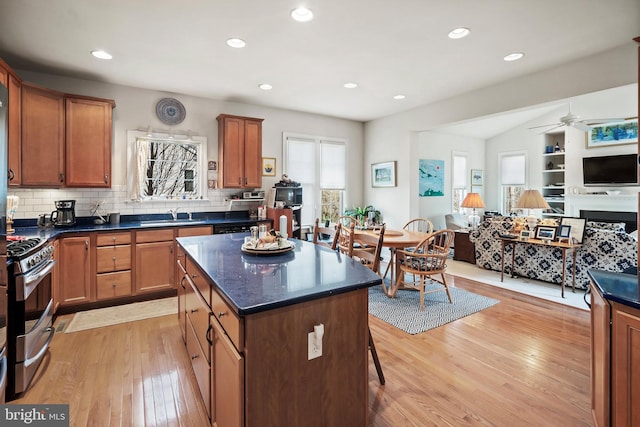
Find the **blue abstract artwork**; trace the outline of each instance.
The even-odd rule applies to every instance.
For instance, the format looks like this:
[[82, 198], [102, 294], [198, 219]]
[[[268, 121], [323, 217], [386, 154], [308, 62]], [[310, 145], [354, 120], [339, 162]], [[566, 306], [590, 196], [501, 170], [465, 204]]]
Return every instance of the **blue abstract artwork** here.
[[444, 160], [419, 159], [419, 196], [421, 197], [444, 196]]

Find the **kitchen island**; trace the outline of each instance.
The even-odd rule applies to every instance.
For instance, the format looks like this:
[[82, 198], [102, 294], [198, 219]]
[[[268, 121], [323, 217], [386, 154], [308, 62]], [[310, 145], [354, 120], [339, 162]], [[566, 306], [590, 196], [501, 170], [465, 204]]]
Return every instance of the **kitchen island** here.
[[[368, 415], [368, 287], [381, 284], [381, 278], [362, 265], [339, 253], [306, 241], [292, 240], [296, 245], [292, 251], [274, 256], [249, 255], [240, 251], [246, 233], [178, 238], [179, 250], [184, 252], [185, 260], [180, 266], [186, 274], [182, 282], [184, 297], [180, 297], [185, 340], [212, 425], [259, 426], [303, 425], [308, 426], [366, 426]], [[208, 310], [209, 316], [203, 318], [200, 313]]]

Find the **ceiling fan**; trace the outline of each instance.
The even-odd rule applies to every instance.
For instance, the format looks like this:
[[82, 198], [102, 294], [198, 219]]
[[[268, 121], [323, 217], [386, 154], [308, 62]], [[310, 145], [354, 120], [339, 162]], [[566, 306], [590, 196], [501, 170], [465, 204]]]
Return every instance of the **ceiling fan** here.
[[576, 128], [585, 132], [591, 131], [593, 125], [622, 122], [623, 121], [628, 120], [628, 118], [617, 118], [595, 119], [586, 119], [580, 120], [580, 116], [571, 112], [571, 103], [569, 103], [569, 112], [564, 116], [560, 117], [559, 122], [550, 124], [531, 127], [527, 129], [533, 129], [551, 127], [543, 132], [547, 133], [551, 131], [564, 126]]

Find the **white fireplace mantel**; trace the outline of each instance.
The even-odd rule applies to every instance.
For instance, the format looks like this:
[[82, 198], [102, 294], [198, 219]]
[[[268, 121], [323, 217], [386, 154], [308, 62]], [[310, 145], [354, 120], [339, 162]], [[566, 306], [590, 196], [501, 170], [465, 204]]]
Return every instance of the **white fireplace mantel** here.
[[585, 194], [579, 194], [577, 195], [565, 195], [565, 214], [569, 216], [580, 217], [580, 210], [597, 210], [615, 212], [638, 212], [638, 194], [605, 195]]

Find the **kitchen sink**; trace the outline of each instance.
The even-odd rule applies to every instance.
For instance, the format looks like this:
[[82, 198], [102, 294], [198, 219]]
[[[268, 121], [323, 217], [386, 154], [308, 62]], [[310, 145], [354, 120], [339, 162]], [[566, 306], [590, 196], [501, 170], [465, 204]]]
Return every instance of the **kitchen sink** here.
[[141, 227], [157, 227], [178, 226], [197, 225], [206, 223], [206, 220], [196, 220], [180, 219], [174, 220], [171, 219], [167, 220], [158, 220], [140, 221]]

